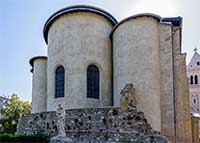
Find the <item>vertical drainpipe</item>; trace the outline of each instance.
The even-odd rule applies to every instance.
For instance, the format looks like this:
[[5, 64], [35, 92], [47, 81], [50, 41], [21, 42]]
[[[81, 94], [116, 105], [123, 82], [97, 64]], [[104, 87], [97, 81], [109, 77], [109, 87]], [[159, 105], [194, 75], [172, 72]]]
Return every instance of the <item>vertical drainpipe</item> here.
[[111, 74], [112, 72], [111, 79], [111, 89], [112, 87], [111, 91], [112, 99], [111, 106], [114, 106], [114, 88], [113, 90], [114, 84], [114, 72], [113, 69], [114, 69], [113, 65], [114, 67], [113, 62], [113, 57], [114, 59], [113, 54], [113, 31], [112, 31], [109, 37], [110, 37], [111, 43]]

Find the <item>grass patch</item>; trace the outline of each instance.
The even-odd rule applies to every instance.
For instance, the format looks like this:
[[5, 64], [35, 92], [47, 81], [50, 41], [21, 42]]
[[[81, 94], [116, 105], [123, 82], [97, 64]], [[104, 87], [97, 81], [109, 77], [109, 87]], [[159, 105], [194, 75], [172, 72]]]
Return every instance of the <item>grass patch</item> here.
[[8, 141], [17, 142], [24, 142], [28, 141], [35, 142], [47, 142], [47, 141], [44, 135], [40, 134], [27, 135], [21, 134], [14, 134], [2, 133], [4, 134], [0, 134], [0, 142], [5, 141], [10, 142]]

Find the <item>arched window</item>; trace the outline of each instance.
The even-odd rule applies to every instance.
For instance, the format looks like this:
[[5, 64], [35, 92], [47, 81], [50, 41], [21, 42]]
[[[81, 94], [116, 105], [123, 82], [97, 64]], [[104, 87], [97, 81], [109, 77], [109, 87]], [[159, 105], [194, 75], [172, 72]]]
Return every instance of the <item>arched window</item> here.
[[196, 99], [194, 97], [193, 102], [194, 103], [196, 103]]
[[198, 67], [200, 64], [199, 60], [197, 63]]
[[65, 78], [65, 70], [63, 66], [58, 66], [60, 67], [57, 67], [55, 74], [55, 98], [64, 97], [64, 88], [65, 82], [64, 84]]
[[193, 76], [191, 74], [190, 79], [190, 84], [193, 84]]
[[100, 80], [99, 82], [100, 77], [99, 68], [98, 70], [97, 66], [93, 65], [89, 65], [91, 66], [88, 66], [87, 71], [87, 96], [88, 98], [92, 98], [99, 99], [99, 86], [100, 84], [99, 85]]
[[198, 77], [199, 76], [195, 75], [195, 84], [198, 84]]

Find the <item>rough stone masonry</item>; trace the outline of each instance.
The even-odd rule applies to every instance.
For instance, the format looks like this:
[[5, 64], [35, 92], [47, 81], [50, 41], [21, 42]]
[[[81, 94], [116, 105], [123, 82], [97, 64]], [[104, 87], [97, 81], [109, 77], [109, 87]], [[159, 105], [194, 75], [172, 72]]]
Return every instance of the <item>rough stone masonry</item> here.
[[[66, 117], [65, 126], [66, 136], [71, 139], [72, 139], [74, 143], [118, 143], [166, 143], [168, 142], [166, 138], [158, 132], [152, 130], [151, 126], [148, 123], [144, 116], [144, 113], [139, 111], [135, 108], [129, 110], [123, 111], [117, 107], [109, 107], [105, 108], [95, 108], [66, 110]], [[54, 111], [50, 112], [37, 113], [24, 117], [22, 117], [19, 121], [17, 128], [17, 133], [26, 134], [43, 133], [50, 137], [57, 135], [57, 131], [58, 131], [56, 123], [57, 123], [56, 114]]]

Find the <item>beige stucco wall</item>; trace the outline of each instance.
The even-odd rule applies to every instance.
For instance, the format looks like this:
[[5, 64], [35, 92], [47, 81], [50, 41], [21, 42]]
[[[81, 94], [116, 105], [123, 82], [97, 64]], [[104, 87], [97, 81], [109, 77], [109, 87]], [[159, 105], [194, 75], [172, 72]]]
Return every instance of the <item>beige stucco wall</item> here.
[[138, 102], [138, 109], [143, 111], [149, 122], [155, 130], [160, 131], [161, 129], [160, 92], [160, 70], [159, 47], [159, 24], [157, 20], [153, 18], [149, 17], [140, 17], [133, 19], [131, 19], [122, 24], [114, 31], [113, 36], [113, 51], [114, 83], [114, 105], [119, 106], [120, 91], [124, 86], [125, 84], [130, 82], [133, 83], [136, 89], [136, 94]]
[[[48, 89], [47, 110], [56, 110], [59, 103], [66, 109], [78, 108], [99, 107], [107, 106], [112, 105], [112, 67], [111, 40], [109, 37], [113, 27], [104, 17], [92, 13], [86, 12], [78, 12], [71, 14], [67, 14], [57, 19], [50, 28], [48, 35]], [[100, 99], [95, 99], [87, 98], [87, 81], [86, 77], [87, 67], [91, 64], [95, 64], [99, 68], [100, 72]], [[55, 98], [55, 70], [58, 65], [64, 66], [65, 70], [65, 98]]]
[[34, 71], [33, 69], [32, 87], [32, 113], [37, 113], [48, 110], [47, 109], [47, 59], [43, 58], [37, 58], [34, 60], [33, 67]]
[[186, 64], [185, 66], [186, 60], [185, 62], [186, 55], [176, 55], [176, 60], [175, 64], [176, 73], [175, 75], [176, 87], [175, 91], [176, 95], [176, 132], [177, 142], [186, 143], [190, 143], [192, 139], [191, 124], [190, 112], [189, 93], [188, 82], [186, 74]]
[[174, 99], [174, 93], [173, 70], [173, 61], [172, 34], [172, 29], [171, 25], [161, 23], [160, 26], [160, 51], [160, 66], [161, 72], [160, 76], [161, 84], [161, 130], [164, 135], [171, 141], [174, 141], [174, 131], [175, 133], [174, 124]]
[[173, 30], [173, 40], [174, 58], [175, 80], [175, 92], [176, 100], [175, 98], [176, 104], [176, 139], [178, 143], [191, 143], [192, 141], [192, 135], [191, 124], [190, 111], [189, 92], [188, 81], [186, 73], [186, 54], [182, 54], [181, 51], [180, 32], [181, 32], [179, 27], [174, 27]]

